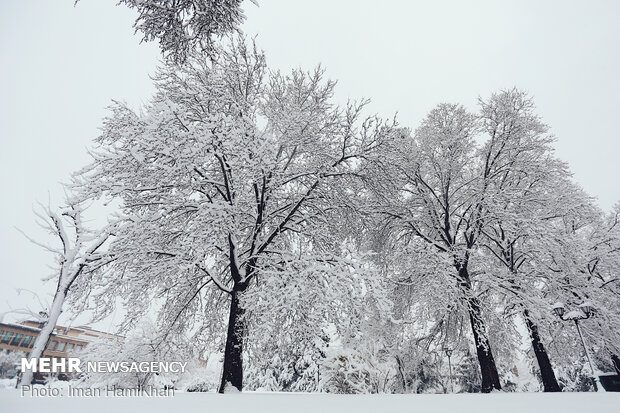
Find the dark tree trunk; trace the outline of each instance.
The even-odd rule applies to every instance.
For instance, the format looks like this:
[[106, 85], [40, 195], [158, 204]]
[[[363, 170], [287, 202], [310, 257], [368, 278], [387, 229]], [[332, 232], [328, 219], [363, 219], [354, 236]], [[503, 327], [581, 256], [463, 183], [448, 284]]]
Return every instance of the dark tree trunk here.
[[618, 375], [620, 375], [620, 359], [616, 354], [612, 354], [611, 357], [613, 365]]
[[245, 324], [243, 318], [245, 310], [240, 306], [239, 299], [240, 291], [233, 289], [231, 296], [231, 302], [224, 358], [222, 377], [219, 389], [219, 393], [224, 393], [228, 385], [235, 387], [238, 391], [242, 391], [243, 383], [243, 344], [245, 329]]
[[474, 337], [478, 359], [480, 366], [482, 378], [481, 390], [484, 394], [490, 392], [494, 389], [500, 390], [501, 386], [497, 369], [486, 332], [486, 327], [484, 322], [481, 318], [481, 312], [478, 300], [475, 298], [471, 298], [468, 303], [470, 320]]
[[501, 386], [497, 369], [486, 332], [486, 327], [482, 317], [479, 300], [473, 295], [467, 267], [462, 265], [458, 267], [458, 272], [460, 285], [467, 297], [468, 310], [476, 348], [478, 361], [480, 366], [482, 379], [481, 390], [484, 393], [488, 393], [495, 389], [500, 390]]
[[543, 384], [544, 392], [562, 392], [557, 381], [548, 356], [543, 344], [540, 339], [538, 328], [531, 319], [527, 310], [524, 310], [523, 314], [529, 331], [532, 344], [539, 366]]

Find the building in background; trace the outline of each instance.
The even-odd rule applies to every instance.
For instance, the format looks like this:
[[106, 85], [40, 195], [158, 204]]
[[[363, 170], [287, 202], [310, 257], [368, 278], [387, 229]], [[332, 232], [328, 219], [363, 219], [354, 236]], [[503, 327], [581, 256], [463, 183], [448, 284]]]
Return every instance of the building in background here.
[[[0, 323], [0, 377], [14, 377], [18, 372], [22, 357], [28, 356], [43, 325], [43, 322], [28, 320], [20, 324], [8, 323]], [[42, 357], [55, 358], [66, 358], [72, 356], [90, 343], [99, 339], [125, 339], [121, 336], [95, 330], [87, 326], [67, 327], [56, 325]], [[49, 374], [35, 373], [34, 384], [44, 384]], [[66, 374], [62, 377], [58, 376], [62, 380], [67, 380]]]
[[[78, 351], [91, 342], [102, 338], [111, 339], [118, 339], [123, 337], [112, 334], [92, 329], [86, 326], [72, 327], [66, 327], [57, 325], [43, 354], [44, 357], [48, 357], [65, 358]], [[39, 333], [43, 323], [38, 321], [27, 320], [20, 324], [6, 323], [0, 323], [0, 351], [7, 353], [19, 351], [23, 352], [27, 355], [30, 353], [36, 337]]]

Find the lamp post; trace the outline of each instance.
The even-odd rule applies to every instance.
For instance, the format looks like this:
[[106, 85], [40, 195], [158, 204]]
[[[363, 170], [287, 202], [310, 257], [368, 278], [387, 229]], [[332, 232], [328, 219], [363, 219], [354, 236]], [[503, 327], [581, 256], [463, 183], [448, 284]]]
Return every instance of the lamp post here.
[[590, 318], [593, 313], [593, 306], [591, 302], [587, 301], [579, 305], [579, 310], [574, 310], [565, 314], [565, 308], [562, 302], [555, 303], [552, 307], [552, 309], [557, 316], [563, 321], [574, 321], [578, 333], [591, 371], [595, 391], [605, 391], [595, 370], [591, 359], [589, 351], [579, 325], [579, 321]]
[[454, 393], [453, 378], [452, 370], [451, 365], [451, 356], [453, 352], [453, 349], [448, 347], [444, 347], [445, 354], [447, 355], [449, 367], [450, 390], [451, 393]]

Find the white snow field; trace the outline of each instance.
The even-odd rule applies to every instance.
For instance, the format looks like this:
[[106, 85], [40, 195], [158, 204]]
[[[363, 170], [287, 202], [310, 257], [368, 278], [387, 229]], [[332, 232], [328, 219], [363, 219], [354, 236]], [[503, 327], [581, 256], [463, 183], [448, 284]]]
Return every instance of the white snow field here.
[[95, 398], [57, 397], [22, 397], [17, 389], [0, 389], [0, 412], [41, 412], [50, 413], [61, 412], [102, 413], [130, 411], [156, 413], [185, 412], [246, 412], [251, 413], [298, 412], [326, 413], [406, 411], [411, 412], [499, 413], [522, 412], [570, 413], [620, 412], [620, 393], [511, 393], [438, 395], [424, 394], [390, 395], [352, 395], [284, 393], [250, 393], [221, 395], [213, 393], [188, 393], [178, 392], [172, 397], [100, 397]]

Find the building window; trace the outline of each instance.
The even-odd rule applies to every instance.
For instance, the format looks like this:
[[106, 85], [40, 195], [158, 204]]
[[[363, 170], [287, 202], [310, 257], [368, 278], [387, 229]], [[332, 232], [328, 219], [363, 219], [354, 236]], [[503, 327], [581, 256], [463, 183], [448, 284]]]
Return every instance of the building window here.
[[59, 344], [57, 350], [59, 352], [63, 352], [65, 348], [66, 344], [66, 342], [59, 342]]
[[67, 346], [67, 352], [73, 351], [75, 346], [75, 344], [73, 343], [69, 343]]
[[23, 340], [20, 345], [22, 347], [28, 347], [30, 344], [34, 337], [33, 336], [25, 335]]
[[11, 339], [13, 338], [14, 334], [14, 333], [10, 331], [6, 331], [2, 339], [1, 343], [6, 344], [8, 344]]
[[51, 351], [55, 351], [58, 345], [58, 342], [56, 341], [51, 341], [51, 342], [48, 349]]
[[17, 333], [14, 337], [10, 344], [10, 345], [17, 346], [18, 346], [23, 337], [23, 334]]

